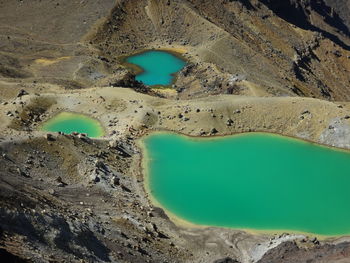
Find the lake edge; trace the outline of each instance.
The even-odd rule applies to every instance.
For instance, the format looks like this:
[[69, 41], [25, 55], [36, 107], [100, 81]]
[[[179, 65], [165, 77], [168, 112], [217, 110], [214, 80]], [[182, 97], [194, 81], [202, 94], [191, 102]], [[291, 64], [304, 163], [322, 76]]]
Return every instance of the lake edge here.
[[350, 149], [341, 148], [324, 144], [301, 138], [277, 133], [267, 132], [246, 132], [227, 135], [201, 136], [188, 135], [172, 131], [160, 130], [156, 130], [148, 133], [139, 138], [136, 143], [141, 150], [141, 157], [140, 162], [141, 172], [144, 180], [143, 185], [146, 196], [152, 205], [161, 208], [173, 223], [179, 227], [199, 229], [210, 228], [217, 228], [241, 231], [255, 235], [263, 235], [284, 234], [286, 233], [295, 235], [312, 236], [316, 237], [320, 240], [332, 240], [337, 238], [350, 236], [350, 232], [346, 234], [332, 235], [326, 235], [310, 232], [286, 229], [268, 229], [248, 228], [244, 228], [209, 225], [191, 222], [165, 208], [153, 195], [150, 186], [150, 181], [149, 162], [151, 161], [146, 148], [146, 144], [145, 142], [146, 138], [160, 134], [171, 134], [195, 141], [206, 140], [221, 140], [230, 137], [246, 136], [259, 134], [266, 135], [273, 137], [277, 136], [281, 138], [291, 140], [291, 141], [296, 140], [300, 142], [300, 143], [309, 144], [335, 151], [344, 152], [350, 154]]
[[57, 117], [60, 119], [65, 119], [63, 115], [61, 118], [59, 118], [61, 114], [62, 115], [66, 114], [71, 116], [72, 117], [73, 115], [78, 117], [78, 116], [86, 120], [90, 121], [94, 121], [98, 128], [98, 135], [92, 137], [88, 135], [89, 137], [94, 138], [100, 138], [106, 135], [106, 130], [102, 123], [96, 118], [95, 118], [83, 113], [81, 113], [70, 111], [59, 111], [54, 114], [49, 118], [41, 123], [38, 127], [39, 132], [40, 131], [57, 133], [57, 131], [50, 131], [45, 129], [45, 125], [49, 125], [51, 123], [49, 122], [54, 122]]
[[[186, 50], [181, 50], [177, 48], [152, 48], [150, 49], [142, 49], [128, 55], [123, 55], [118, 57], [117, 59], [121, 65], [123, 65], [125, 68], [130, 70], [135, 76], [135, 77], [147, 71], [144, 70], [144, 69], [136, 64], [128, 62], [127, 59], [131, 57], [141, 55], [148, 52], [153, 51], [159, 51], [170, 54], [181, 60], [185, 63], [184, 67], [190, 62], [182, 55], [186, 53]], [[180, 71], [179, 69], [179, 71], [174, 73], [170, 74], [173, 78], [172, 82], [170, 84], [166, 85], [148, 85], [142, 82], [140, 82], [147, 86], [148, 86], [153, 89], [168, 89], [168, 88], [172, 89], [172, 85], [177, 81], [177, 76]]]

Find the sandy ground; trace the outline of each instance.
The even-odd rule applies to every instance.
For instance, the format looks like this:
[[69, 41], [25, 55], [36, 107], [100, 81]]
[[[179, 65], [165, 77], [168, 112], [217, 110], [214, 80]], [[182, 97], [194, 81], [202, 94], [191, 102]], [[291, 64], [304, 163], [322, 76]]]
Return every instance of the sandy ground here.
[[[43, 113], [41, 122], [60, 111], [69, 111], [87, 114], [99, 120], [106, 130], [106, 139], [114, 139], [133, 131], [138, 134], [150, 130], [167, 130], [195, 136], [222, 135], [256, 131], [277, 133], [338, 147], [349, 148], [350, 144], [348, 139], [350, 121], [349, 102], [329, 102], [311, 98], [289, 97], [255, 97], [228, 95], [211, 96], [206, 98], [187, 100], [172, 100], [159, 98], [137, 93], [130, 89], [110, 87], [86, 89], [82, 91], [64, 91], [59, 94], [53, 93], [43, 93], [39, 95], [32, 94], [10, 100], [2, 103], [0, 121], [1, 133], [7, 137], [29, 134], [21, 130], [7, 129], [7, 127], [16, 127], [16, 123], [21, 123], [21, 114], [37, 104], [37, 107], [46, 101], [50, 101], [48, 109]], [[35, 127], [40, 123], [34, 123], [31, 134], [38, 134]], [[218, 132], [211, 133], [214, 127]], [[227, 120], [233, 121], [230, 125]]]

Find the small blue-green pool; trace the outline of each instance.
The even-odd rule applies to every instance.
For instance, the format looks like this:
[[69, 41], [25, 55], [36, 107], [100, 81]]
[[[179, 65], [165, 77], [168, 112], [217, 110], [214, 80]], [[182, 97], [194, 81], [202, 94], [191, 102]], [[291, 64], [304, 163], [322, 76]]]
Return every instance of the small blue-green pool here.
[[147, 85], [152, 86], [166, 86], [171, 84], [174, 80], [174, 74], [181, 70], [186, 64], [186, 62], [178, 56], [168, 52], [164, 51], [151, 50], [153, 51], [148, 51], [135, 55], [131, 56], [126, 59], [126, 62], [133, 64], [137, 66], [141, 69], [141, 73], [137, 74], [136, 79], [137, 80]]
[[216, 138], [194, 138], [168, 133], [156, 133], [143, 138], [145, 153], [144, 163], [147, 173], [146, 188], [161, 206], [181, 218], [196, 224], [246, 229], [307, 232], [323, 235], [339, 235], [350, 234], [350, 151], [338, 150], [287, 137], [261, 133], [254, 133]]
[[104, 135], [104, 130], [101, 124], [96, 120], [82, 114], [78, 114], [69, 112], [61, 112], [43, 124], [41, 128], [43, 131], [54, 132], [63, 132], [68, 134], [74, 132], [85, 133], [91, 137], [99, 137]]

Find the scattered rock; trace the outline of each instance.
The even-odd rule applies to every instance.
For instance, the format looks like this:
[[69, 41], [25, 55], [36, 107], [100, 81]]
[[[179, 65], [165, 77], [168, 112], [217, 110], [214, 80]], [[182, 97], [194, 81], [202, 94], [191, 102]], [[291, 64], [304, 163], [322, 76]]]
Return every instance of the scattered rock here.
[[56, 182], [58, 183], [57, 186], [59, 187], [63, 187], [67, 185], [67, 183], [63, 182], [62, 178], [60, 176], [56, 178]]
[[100, 177], [98, 175], [94, 174], [92, 174], [91, 177], [91, 182], [96, 183], [100, 182]]
[[232, 126], [233, 122], [234, 123], [232, 119], [228, 119], [226, 122], [227, 127], [228, 126]]
[[53, 135], [51, 134], [46, 134], [45, 137], [47, 141], [55, 141], [55, 139]]
[[218, 133], [218, 130], [216, 128], [212, 128], [210, 132], [210, 134], [213, 134], [211, 135], [216, 134]]
[[316, 245], [318, 245], [320, 243], [317, 239], [316, 237], [315, 237], [311, 239], [311, 242], [315, 244]]
[[21, 97], [25, 95], [26, 95], [30, 94], [23, 89], [21, 89], [17, 95], [17, 97]]
[[96, 160], [95, 163], [95, 167], [102, 170], [107, 171], [108, 171], [108, 167], [100, 160]]
[[19, 175], [24, 177], [29, 178], [29, 175], [25, 172], [23, 171], [19, 168], [17, 168], [17, 171]]
[[114, 175], [114, 176], [111, 177], [111, 184], [115, 186], [121, 185], [120, 184], [120, 178], [119, 177]]
[[83, 134], [79, 134], [78, 137], [78, 138], [87, 143], [91, 143], [92, 141], [88, 136], [87, 134], [81, 133]]
[[342, 55], [340, 51], [338, 50], [334, 50], [333, 53], [336, 57], [341, 57]]
[[131, 147], [131, 146], [126, 143], [122, 142], [119, 142], [116, 147], [117, 150], [121, 152], [124, 157], [130, 157], [135, 154], [134, 150]]
[[131, 193], [131, 190], [127, 187], [125, 185], [121, 185], [122, 190], [126, 192]]
[[150, 211], [148, 211], [147, 214], [148, 217], [154, 217], [154, 214]]
[[205, 129], [200, 129], [199, 134], [201, 136], [205, 135], [207, 133], [203, 130]]
[[109, 141], [109, 148], [116, 148], [118, 145], [118, 141], [114, 140], [113, 141]]
[[215, 260], [214, 263], [238, 263], [240, 262], [229, 257], [226, 257], [226, 258]]

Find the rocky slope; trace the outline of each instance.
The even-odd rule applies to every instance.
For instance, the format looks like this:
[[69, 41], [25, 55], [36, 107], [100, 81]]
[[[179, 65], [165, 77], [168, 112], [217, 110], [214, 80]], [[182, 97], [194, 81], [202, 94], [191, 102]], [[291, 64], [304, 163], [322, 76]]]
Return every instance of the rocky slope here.
[[333, 11], [332, 11], [334, 14], [339, 16], [343, 21], [345, 25], [349, 28], [350, 28], [350, 5], [349, 1], [345, 0], [336, 0], [338, 1], [325, 0], [326, 4], [332, 8], [333, 8]]
[[[215, 128], [216, 135], [226, 135], [241, 132], [261, 131], [279, 133], [333, 146], [350, 149], [350, 74], [349, 1], [311, 0], [218, 0], [169, 0], [27, 1], [0, 1], [0, 251], [0, 259], [9, 262], [232, 262], [246, 263], [259, 262], [350, 262], [350, 243], [347, 237], [331, 238], [320, 241], [312, 235], [274, 234], [259, 234], [229, 229], [196, 227], [178, 222], [153, 205], [144, 189], [141, 164], [142, 153], [137, 144], [141, 136], [155, 130], [169, 130], [195, 136], [210, 136]], [[149, 48], [162, 48], [180, 52], [190, 62], [180, 73], [171, 89], [152, 89], [136, 82], [132, 72], [121, 63], [123, 56]], [[47, 135], [37, 130], [39, 125], [59, 111], [82, 112], [100, 120], [106, 130], [106, 136], [97, 141], [80, 134], [67, 135], [61, 134]]]
[[[323, 259], [341, 260], [348, 257], [347, 252], [350, 246], [348, 238], [332, 238], [320, 242], [312, 235], [274, 234], [257, 234], [231, 229], [213, 228], [199, 228], [170, 219], [163, 210], [153, 205], [143, 187], [144, 177], [140, 165], [142, 154], [137, 144], [141, 135], [157, 130], [169, 130], [194, 136], [209, 136], [213, 128], [221, 135], [252, 131], [275, 132], [350, 149], [349, 141], [343, 141], [344, 134], [350, 134], [350, 103], [339, 104], [307, 98], [266, 98], [224, 95], [190, 100], [167, 100], [137, 93], [129, 89], [108, 87], [91, 89], [80, 92], [68, 90], [60, 93], [24, 95], [11, 101], [6, 105], [0, 105], [1, 112], [12, 111], [15, 117], [0, 115], [0, 127], [2, 134], [0, 145], [0, 215], [1, 226], [0, 251], [2, 257], [20, 258], [26, 262], [142, 262], [226, 262], [268, 262], [273, 259], [277, 262], [282, 258], [293, 261], [296, 257], [291, 251], [298, 252], [303, 263], [303, 257], [317, 259], [316, 255], [323, 255]], [[36, 131], [38, 125], [60, 109], [88, 114], [100, 120], [106, 129], [109, 139], [93, 140], [81, 134], [66, 135], [58, 134], [49, 136]], [[16, 112], [21, 112], [22, 104], [27, 116], [37, 116], [26, 124], [27, 131], [23, 132], [20, 119], [16, 119]], [[232, 120], [228, 126], [227, 119]]]
[[[348, 31], [341, 20], [331, 17], [330, 8], [322, 4], [294, 4], [288, 1], [219, 1], [214, 5], [209, 1], [154, 1], [122, 2], [114, 8], [110, 15], [91, 38], [92, 43], [112, 62], [117, 63], [119, 55], [126, 54], [143, 48], [179, 46], [186, 47], [188, 57], [194, 64], [195, 73], [182, 75], [176, 84], [182, 87], [179, 97], [186, 97], [223, 93], [233, 89], [239, 94], [253, 94], [257, 92], [272, 95], [297, 95], [340, 100], [347, 100], [348, 75], [349, 65]], [[234, 85], [235, 76], [250, 81], [256, 88], [239, 85]], [[208, 82], [199, 81], [198, 79], [208, 80]], [[217, 81], [224, 84], [218, 86]], [[217, 68], [212, 68], [213, 63]], [[213, 71], [216, 77], [212, 76]]]

